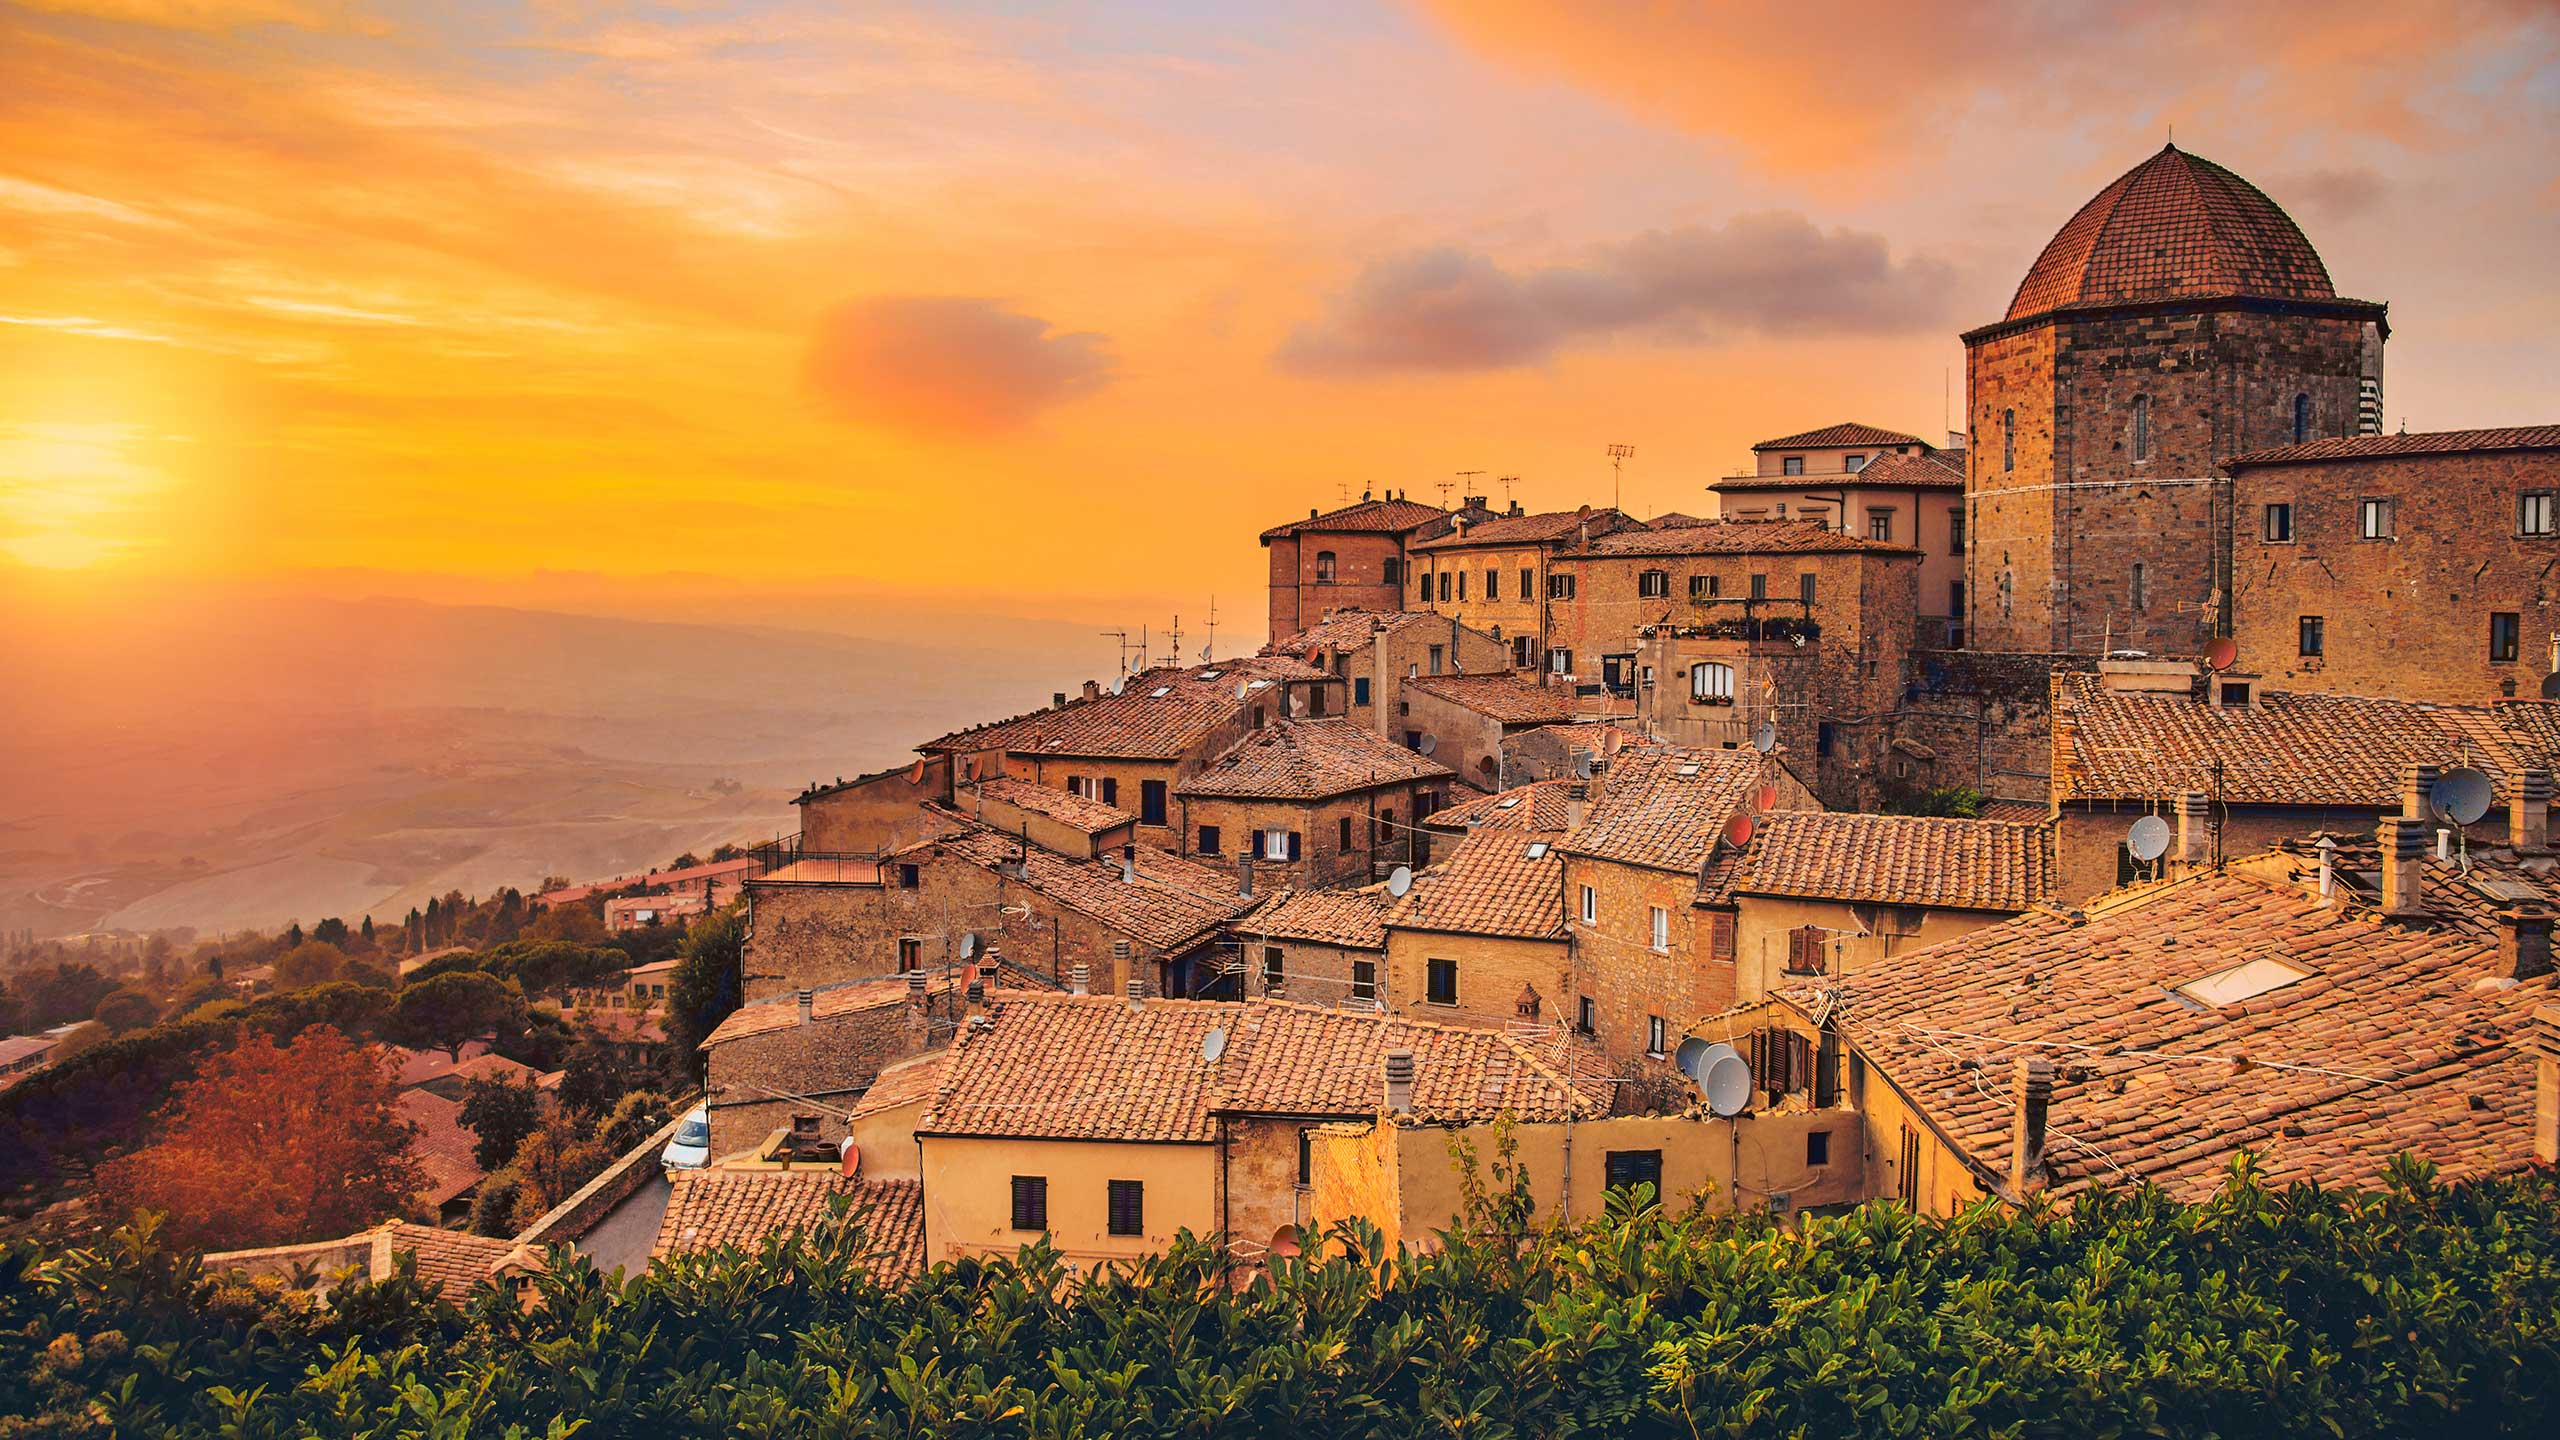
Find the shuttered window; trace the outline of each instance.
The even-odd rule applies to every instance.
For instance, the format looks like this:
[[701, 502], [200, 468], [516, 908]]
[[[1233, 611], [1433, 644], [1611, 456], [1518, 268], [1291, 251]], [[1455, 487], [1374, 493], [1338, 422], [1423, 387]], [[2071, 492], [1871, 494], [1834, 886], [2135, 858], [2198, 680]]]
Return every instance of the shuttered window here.
[[1605, 1151], [1604, 1162], [1604, 1185], [1611, 1190], [1630, 1190], [1640, 1183], [1653, 1186], [1655, 1202], [1659, 1202], [1661, 1188], [1662, 1152], [1657, 1150]]
[[1143, 1184], [1140, 1180], [1115, 1180], [1108, 1181], [1109, 1232], [1114, 1235], [1135, 1236], [1144, 1234]]
[[1735, 915], [1725, 912], [1715, 912], [1710, 914], [1709, 923], [1710, 956], [1715, 960], [1731, 962], [1735, 957]]
[[1047, 1228], [1046, 1205], [1046, 1178], [1042, 1176], [1017, 1176], [1011, 1178], [1012, 1228], [1018, 1230], [1043, 1230]]
[[1823, 955], [1823, 931], [1807, 925], [1789, 932], [1788, 970], [1798, 973], [1817, 973], [1822, 969]]

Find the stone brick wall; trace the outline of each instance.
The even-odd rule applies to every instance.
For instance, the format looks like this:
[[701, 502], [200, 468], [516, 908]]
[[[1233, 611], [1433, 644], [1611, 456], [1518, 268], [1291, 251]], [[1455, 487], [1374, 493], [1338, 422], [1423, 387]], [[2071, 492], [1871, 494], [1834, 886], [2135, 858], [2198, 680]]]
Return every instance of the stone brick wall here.
[[928, 801], [948, 800], [951, 790], [951, 759], [940, 755], [870, 776], [799, 804], [802, 847], [815, 853], [878, 853], [911, 844], [934, 833], [938, 823], [925, 819], [919, 808]]
[[1233, 1117], [1224, 1122], [1222, 1226], [1236, 1248], [1246, 1255], [1271, 1244], [1283, 1227], [1299, 1227], [1308, 1214], [1310, 1195], [1299, 1186], [1299, 1131], [1314, 1128], [1310, 1121]]
[[[886, 1065], [948, 1044], [958, 1024], [959, 997], [946, 986], [919, 1005], [898, 1002], [725, 1041], [708, 1049], [708, 1092], [714, 1159], [754, 1147], [797, 1114], [818, 1114], [825, 1137], [837, 1141], [848, 1134], [844, 1115]], [[766, 1003], [793, 1008], [797, 998], [788, 997]]]
[[[2096, 662], [2091, 657], [1919, 650], [1906, 657], [1903, 667], [1905, 696], [1891, 724], [1891, 738], [1909, 743], [1888, 754], [1888, 776], [1919, 789], [1964, 785], [1992, 798], [2045, 803], [2049, 800], [2052, 762], [2050, 677], [2057, 669], [2090, 670]], [[1926, 751], [1932, 760], [1908, 753], [1910, 746]]]
[[[1108, 780], [1109, 802], [1141, 819], [1135, 836], [1140, 842], [1171, 849], [1173, 843], [1171, 791], [1179, 770], [1179, 761], [1092, 757], [1008, 755], [1004, 761], [1007, 774], [1058, 789], [1068, 789], [1072, 779], [1089, 779], [1098, 785]], [[1163, 786], [1166, 808], [1165, 823], [1147, 824], [1144, 807], [1149, 782]]]
[[[1704, 918], [1694, 908], [1698, 882], [1695, 873], [1665, 871], [1568, 855], [1564, 859], [1566, 903], [1571, 920], [1573, 974], [1578, 993], [1595, 999], [1597, 1043], [1613, 1062], [1629, 1068], [1647, 1061], [1648, 1017], [1661, 1016], [1673, 1043], [1695, 1019], [1731, 1006], [1738, 993], [1734, 962], [1712, 958], [1699, 930]], [[1650, 912], [1656, 906], [1669, 912], [1667, 951], [1652, 950]], [[1580, 890], [1587, 885], [1597, 891], [1597, 922], [1586, 926], [1580, 919]]]
[[[2245, 467], [2234, 472], [2234, 635], [2239, 645], [2238, 672], [2255, 674], [2267, 687], [2467, 702], [2536, 695], [2551, 668], [2550, 639], [2560, 624], [2560, 535], [2519, 535], [2518, 496], [2525, 491], [2560, 491], [2560, 450]], [[2395, 535], [2385, 542], [2360, 539], [2358, 506], [2366, 497], [2391, 501]], [[2518, 643], [2513, 661], [2492, 661], [2489, 644], [2492, 613], [2517, 616]], [[2264, 510], [2271, 503], [2291, 506], [2292, 541], [2268, 542]], [[2322, 617], [2322, 655], [2300, 654], [2303, 616]]]
[[[1542, 999], [1541, 1023], [1572, 1024], [1573, 974], [1566, 942], [1401, 929], [1390, 930], [1387, 957], [1391, 1007], [1398, 1012], [1443, 1022], [1498, 1028], [1514, 1020], [1524, 987], [1534, 988]], [[1457, 998], [1453, 1006], [1428, 1001], [1428, 961], [1447, 959], [1457, 964]]]
[[1504, 725], [1482, 713], [1415, 688], [1405, 691], [1403, 731], [1432, 736], [1434, 746], [1430, 758], [1447, 767], [1475, 789], [1488, 792], [1502, 788], [1502, 745]]
[[[1532, 637], [1530, 664], [1537, 664], [1543, 649], [1549, 557], [1545, 545], [1503, 545], [1459, 552], [1428, 552], [1416, 558], [1416, 581], [1406, 587], [1404, 607], [1450, 615], [1467, 626], [1489, 634], [1498, 628], [1506, 651], [1499, 664], [1510, 664], [1508, 641], [1523, 634]], [[1452, 576], [1452, 599], [1439, 601], [1437, 576], [1445, 570]], [[1497, 598], [1486, 599], [1486, 573], [1499, 575]], [[1459, 573], [1467, 576], [1466, 598], [1458, 599], [1454, 581]], [[1524, 569], [1531, 577], [1524, 593], [1521, 578]]]
[[[1384, 950], [1359, 950], [1305, 940], [1254, 934], [1248, 921], [1237, 929], [1248, 995], [1335, 1008], [1370, 1007], [1374, 1001], [1388, 1001], [1391, 991], [1389, 967]], [[1280, 955], [1282, 986], [1274, 990], [1265, 984], [1267, 955], [1276, 950]], [[1371, 1000], [1355, 996], [1356, 965], [1369, 965]]]
[[[1400, 579], [1391, 583], [1386, 578], [1388, 560], [1404, 568], [1404, 540], [1400, 535], [1375, 533], [1308, 534], [1294, 539], [1272, 541], [1270, 548], [1271, 638], [1280, 641], [1318, 622], [1327, 612], [1351, 605], [1374, 610], [1400, 609], [1406, 587]], [[1319, 556], [1329, 552], [1334, 558], [1333, 580], [1318, 580]]]
[[[1254, 845], [1257, 831], [1269, 828], [1298, 833], [1301, 837], [1298, 862], [1273, 861], [1253, 849], [1253, 883], [1257, 896], [1286, 885], [1314, 888], [1369, 883], [1394, 865], [1423, 863], [1415, 853], [1420, 840], [1412, 830], [1419, 795], [1444, 790], [1446, 781], [1434, 785], [1400, 784], [1309, 803], [1215, 797], [1176, 797], [1177, 815], [1184, 827], [1175, 851], [1198, 863], [1241, 876], [1246, 846]], [[1215, 827], [1219, 833], [1219, 853], [1211, 856], [1200, 849], [1202, 827]], [[1350, 846], [1342, 845], [1344, 821], [1350, 822]]]

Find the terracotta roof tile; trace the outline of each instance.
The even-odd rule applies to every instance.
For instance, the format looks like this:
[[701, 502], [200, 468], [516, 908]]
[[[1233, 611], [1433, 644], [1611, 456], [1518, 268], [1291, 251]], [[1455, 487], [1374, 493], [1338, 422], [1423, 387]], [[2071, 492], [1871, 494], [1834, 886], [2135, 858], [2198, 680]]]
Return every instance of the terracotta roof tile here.
[[459, 1121], [460, 1103], [418, 1088], [402, 1092], [396, 1104], [402, 1117], [420, 1128], [410, 1147], [428, 1182], [421, 1198], [424, 1204], [439, 1207], [478, 1186], [487, 1175], [475, 1159], [477, 1134]]
[[1452, 1026], [1394, 1016], [1365, 1016], [1309, 1006], [1263, 1003], [1251, 1005], [1232, 1039], [1243, 1058], [1217, 1103], [1220, 1110], [1253, 1114], [1356, 1117], [1376, 1114], [1383, 1107], [1383, 1061], [1390, 1048], [1415, 1052], [1414, 1117], [1424, 1123], [1461, 1124], [1492, 1119], [1504, 1113], [1531, 1120], [1606, 1114], [1610, 1102], [1603, 1069], [1581, 1044], [1560, 1030], [1532, 1036], [1491, 1029]]
[[929, 1100], [938, 1091], [948, 1060], [948, 1049], [942, 1049], [882, 1068], [866, 1091], [848, 1113], [848, 1119], [857, 1120], [892, 1109]]
[[1066, 704], [944, 736], [917, 747], [925, 753], [960, 753], [995, 750], [1021, 754], [1167, 759], [1184, 758], [1218, 726], [1236, 716], [1258, 695], [1285, 681], [1322, 679], [1324, 674], [1297, 661], [1276, 656], [1251, 656], [1186, 667], [1159, 667], [1130, 676], [1118, 694], [1107, 691], [1094, 699], [1070, 698]]
[[[828, 1021], [904, 1004], [910, 991], [905, 977], [901, 975], [849, 981], [813, 988], [812, 1022]], [[700, 1043], [706, 1049], [746, 1037], [794, 1028], [799, 1022], [796, 994], [740, 1006], [732, 1012]], [[953, 976], [944, 976], [930, 988], [937, 994], [946, 994], [953, 987]]]
[[1851, 902], [2018, 912], [2051, 898], [2054, 879], [2051, 829], [1996, 821], [1855, 813], [1779, 812], [1764, 818], [1729, 882], [1732, 893], [1813, 898]]
[[2101, 190], [2057, 232], [2023, 280], [2006, 315], [2014, 321], [2053, 310], [2155, 300], [2235, 296], [2320, 301], [2338, 298], [2323, 263], [2295, 222], [2267, 196], [2233, 172], [2169, 146]]
[[1453, 551], [1474, 547], [1505, 546], [1555, 542], [1580, 537], [1587, 525], [1590, 534], [1602, 534], [1625, 528], [1643, 528], [1644, 522], [1606, 507], [1591, 510], [1587, 516], [1580, 510], [1496, 516], [1453, 529], [1451, 533], [1408, 547], [1415, 552]]
[[1708, 519], [1679, 512], [1668, 512], [1651, 518], [1646, 527], [1655, 530], [1669, 530], [1715, 523]]
[[1556, 940], [1564, 936], [1561, 836], [1513, 830], [1484, 829], [1472, 832], [1444, 859], [1415, 875], [1411, 890], [1390, 907], [1384, 922], [1390, 928]]
[[1433, 813], [1422, 822], [1426, 827], [1452, 831], [1487, 830], [1542, 832], [1560, 832], [1567, 827], [1570, 786], [1576, 782], [1561, 779], [1535, 782], [1481, 797]]
[[390, 1253], [413, 1256], [416, 1278], [435, 1286], [446, 1299], [461, 1304], [476, 1286], [493, 1278], [499, 1266], [519, 1248], [513, 1239], [491, 1237], [405, 1222], [388, 1222], [376, 1235], [388, 1239]]
[[2236, 456], [2225, 462], [2225, 469], [2251, 466], [2421, 456], [2443, 456], [2527, 450], [2560, 449], [2560, 424], [2496, 429], [2327, 438], [2263, 449]]
[[861, 1226], [868, 1240], [862, 1257], [873, 1280], [894, 1287], [923, 1269], [922, 1186], [915, 1180], [849, 1177], [826, 1167], [787, 1170], [709, 1169], [676, 1172], [671, 1178], [673, 1187], [652, 1258], [730, 1247], [753, 1250], [772, 1234], [801, 1232], [828, 1218], [831, 1201], [843, 1197], [851, 1207], [847, 1222]]
[[1353, 890], [1324, 890], [1282, 889], [1248, 918], [1237, 923], [1239, 929], [1253, 936], [1300, 940], [1360, 950], [1382, 950], [1386, 944], [1383, 920], [1390, 901], [1382, 887], [1371, 886]]
[[[2056, 1062], [2048, 1160], [2058, 1190], [2099, 1180], [2159, 1182], [2183, 1199], [2211, 1192], [2237, 1150], [2256, 1150], [2270, 1182], [2374, 1185], [2393, 1154], [2407, 1149], [2437, 1164], [2448, 1181], [2530, 1164], [2534, 1066], [2518, 1046], [2533, 1008], [2553, 998], [2551, 975], [2499, 989], [2474, 988], [2498, 967], [2490, 903], [2450, 865], [2429, 865], [2425, 891], [2432, 922], [2382, 921], [2356, 903], [2327, 908], [2304, 882], [2231, 870], [2118, 892], [2091, 905], [2085, 918], [2041, 910], [1914, 952], [1838, 984], [1786, 992], [1799, 1007], [1830, 1006], [1853, 1042], [1994, 1178], [2007, 1175], [2015, 1060], [2036, 1053]], [[2274, 961], [2305, 972], [2301, 980], [2219, 1008], [2174, 990], [2251, 961]], [[2475, 851], [2475, 878], [2500, 869]], [[2524, 886], [2549, 897], [2548, 876]]]
[[1566, 836], [1559, 848], [1574, 855], [1658, 869], [1697, 873], [1736, 814], [1761, 785], [1763, 760], [1757, 752], [1663, 748], [1630, 749], [1613, 762], [1601, 795], [1594, 801], [1581, 828]]
[[1713, 482], [1709, 488], [1720, 493], [1761, 490], [1801, 490], [1811, 486], [1835, 490], [1841, 486], [1961, 491], [1966, 485], [1966, 453], [1962, 450], [1935, 450], [1913, 457], [1890, 452], [1873, 458], [1853, 477], [1751, 475], [1727, 477]]
[[1454, 512], [1413, 501], [1369, 499], [1303, 520], [1289, 522], [1266, 529], [1260, 537], [1264, 543], [1305, 533], [1406, 533], [1445, 525]]
[[1256, 729], [1176, 783], [1173, 791], [1182, 795], [1277, 799], [1318, 799], [1386, 785], [1450, 776], [1448, 768], [1346, 719], [1322, 720], [1278, 720]]
[[1596, 538], [1590, 545], [1563, 552], [1562, 559], [1704, 554], [1875, 553], [1889, 555], [1918, 553], [1907, 547], [1840, 533], [1820, 523], [1800, 520], [1721, 520], [1708, 524], [1664, 530], [1633, 530]]
[[957, 788], [954, 805], [965, 813], [973, 810], [968, 798], [973, 795], [1043, 816], [1086, 834], [1097, 834], [1137, 823], [1138, 817], [1122, 809], [1051, 786], [1039, 784], [1008, 775], [996, 775]]
[[1316, 624], [1265, 646], [1261, 654], [1301, 658], [1311, 650], [1338, 647], [1348, 652], [1370, 644], [1375, 630], [1393, 633], [1414, 625], [1447, 626], [1448, 617], [1426, 611], [1371, 611], [1354, 606], [1333, 610]]
[[2259, 691], [2252, 706], [2217, 707], [2178, 693], [2110, 692], [2099, 675], [2058, 673], [2053, 678], [2057, 794], [2067, 799], [2165, 799], [2187, 790], [2217, 793], [2229, 803], [2395, 806], [2400, 774], [2410, 764], [2477, 765], [2501, 784], [2517, 769], [2560, 767], [2560, 705], [2529, 699], [2468, 706], [2305, 692]]
[[1853, 422], [1843, 422], [1813, 430], [1759, 442], [1752, 447], [1754, 451], [1864, 446], [1924, 445], [1929, 443], [1916, 436]]
[[1119, 855], [1091, 860], [1073, 859], [971, 823], [954, 834], [931, 843], [933, 850], [988, 869], [1004, 868], [1017, 883], [1158, 951], [1180, 952], [1208, 935], [1224, 922], [1250, 908], [1251, 903], [1238, 895], [1234, 878], [1143, 844], [1134, 846], [1136, 881], [1123, 881]]
[[1577, 712], [1577, 698], [1571, 686], [1541, 684], [1511, 671], [1487, 674], [1446, 674], [1408, 677], [1403, 683], [1407, 690], [1417, 690], [1484, 715], [1504, 725], [1539, 725], [1571, 722]]

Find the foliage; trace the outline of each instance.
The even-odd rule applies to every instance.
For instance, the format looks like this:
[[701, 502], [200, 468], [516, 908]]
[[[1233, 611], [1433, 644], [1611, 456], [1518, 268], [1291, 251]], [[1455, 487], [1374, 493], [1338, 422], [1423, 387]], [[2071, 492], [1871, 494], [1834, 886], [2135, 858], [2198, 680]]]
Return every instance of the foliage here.
[[514, 986], [496, 976], [482, 972], [470, 971], [441, 975], [399, 988], [388, 1027], [391, 1036], [410, 1047], [443, 1049], [459, 1061], [464, 1044], [476, 1039], [491, 1039], [522, 1029], [527, 1013], [524, 999]]
[[670, 982], [664, 1027], [672, 1050], [689, 1074], [699, 1075], [699, 1045], [723, 1019], [743, 1002], [743, 949], [746, 919], [735, 904], [699, 918], [688, 930], [679, 965]]
[[2212, 1201], [2184, 1206], [2151, 1191], [2085, 1196], [2071, 1214], [1984, 1206], [1935, 1220], [1884, 1202], [1787, 1231], [1765, 1215], [1713, 1216], [1626, 1205], [1573, 1230], [1451, 1234], [1436, 1253], [1385, 1252], [1367, 1225], [1339, 1227], [1323, 1260], [1281, 1260], [1243, 1285], [1216, 1248], [1185, 1236], [1168, 1255], [1080, 1280], [1053, 1248], [943, 1264], [905, 1288], [884, 1289], [858, 1272], [859, 1230], [841, 1219], [757, 1249], [668, 1261], [625, 1283], [559, 1260], [524, 1313], [490, 1289], [457, 1310], [405, 1278], [342, 1289], [325, 1309], [263, 1287], [216, 1283], [138, 1229], [98, 1253], [0, 1248], [0, 1413], [131, 1436], [446, 1435], [849, 1436], [1630, 1436], [2529, 1435], [2549, 1433], [2560, 1398], [2560, 1190], [2549, 1172], [2446, 1188], [2406, 1165], [2376, 1194], [2264, 1189], [2245, 1169]]
[[559, 940], [524, 938], [482, 952], [476, 959], [477, 968], [515, 981], [526, 996], [555, 994], [568, 989], [598, 986], [617, 977], [631, 965], [627, 954], [614, 947]]
[[564, 941], [584, 945], [604, 945], [608, 938], [600, 912], [600, 905], [593, 902], [574, 902], [554, 905], [543, 910], [521, 930], [521, 936], [528, 939]]
[[100, 1169], [99, 1192], [117, 1208], [167, 1212], [172, 1236], [242, 1248], [345, 1234], [407, 1209], [424, 1185], [409, 1148], [412, 1131], [397, 1109], [398, 1087], [379, 1048], [356, 1043], [328, 1026], [314, 1026], [282, 1045], [255, 1033], [211, 1060], [199, 1076], [176, 1089], [153, 1143]]
[[506, 1173], [518, 1192], [512, 1230], [519, 1232], [599, 1174], [616, 1156], [585, 1117], [563, 1107], [549, 1114], [525, 1137]]
[[17, 976], [12, 985], [23, 1005], [19, 1024], [29, 1030], [39, 1030], [90, 1018], [98, 1002], [117, 988], [117, 984], [91, 963], [57, 962], [50, 971], [33, 971]]
[[534, 1086], [501, 1080], [474, 1079], [467, 1084], [458, 1120], [475, 1133], [475, 1162], [485, 1171], [495, 1171], [512, 1161], [525, 1137], [541, 1122], [540, 1094]]
[[1923, 789], [1888, 781], [1879, 807], [1880, 813], [1916, 816], [1959, 818], [1979, 818], [1988, 798], [1978, 791], [1961, 785]]
[[288, 990], [307, 987], [338, 979], [348, 958], [340, 948], [321, 940], [309, 940], [297, 944], [276, 959], [274, 983], [278, 989]]

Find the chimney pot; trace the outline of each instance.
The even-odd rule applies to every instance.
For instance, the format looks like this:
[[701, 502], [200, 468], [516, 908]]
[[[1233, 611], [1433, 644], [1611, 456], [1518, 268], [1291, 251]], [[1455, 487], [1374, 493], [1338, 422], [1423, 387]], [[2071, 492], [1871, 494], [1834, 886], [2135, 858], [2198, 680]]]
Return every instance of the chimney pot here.
[[2422, 913], [2421, 897], [2427, 827], [2424, 821], [2403, 815], [2384, 819], [2376, 829], [2381, 851], [2382, 877], [2381, 911], [2387, 916], [2408, 917]]
[[814, 991], [810, 989], [802, 989], [797, 992], [797, 1014], [799, 1023], [806, 1024], [813, 1020], [814, 1000]]
[[2429, 764], [2416, 764], [2402, 768], [2402, 813], [2405, 817], [2423, 821], [2430, 817], [2432, 792], [2442, 774], [2441, 767]]
[[2318, 894], [2324, 902], [2333, 902], [2335, 889], [2334, 864], [2335, 842], [2324, 834], [2318, 840], [2316, 846], [2318, 857]]
[[1398, 1048], [1387, 1051], [1384, 1058], [1385, 1102], [1387, 1113], [1394, 1115], [1410, 1115], [1413, 1109], [1414, 1052], [1409, 1049]]
[[2552, 972], [2554, 968], [2552, 949], [2553, 915], [2542, 907], [2527, 905], [2500, 914], [2501, 974], [2516, 981], [2530, 980]]
[[2549, 809], [2554, 789], [2554, 778], [2549, 770], [2529, 769], [2518, 772], [2510, 814], [2511, 843], [2518, 850], [2542, 851], [2549, 848]]
[[1067, 702], [1067, 692], [1053, 692], [1053, 708], [1063, 708]]
[[1088, 679], [1083, 684], [1082, 691], [1084, 699], [1088, 701], [1093, 701], [1099, 699], [1101, 688], [1097, 680]]
[[2200, 867], [2209, 861], [2211, 849], [2210, 810], [2207, 797], [2202, 791], [2187, 791], [2178, 796], [2176, 830], [2177, 859], [2184, 867]]
[[1078, 961], [1073, 964], [1070, 971], [1070, 987], [1072, 995], [1083, 996], [1089, 994], [1090, 980], [1090, 967], [1086, 962]]
[[1132, 1009], [1142, 1008], [1147, 995], [1147, 988], [1145, 980], [1134, 972], [1126, 982], [1126, 999]]
[[2028, 1056], [2016, 1061], [2011, 1168], [2011, 1187], [2019, 1199], [2044, 1188], [2049, 1178], [2045, 1160], [2054, 1072], [2053, 1062], [2043, 1056]]

